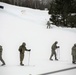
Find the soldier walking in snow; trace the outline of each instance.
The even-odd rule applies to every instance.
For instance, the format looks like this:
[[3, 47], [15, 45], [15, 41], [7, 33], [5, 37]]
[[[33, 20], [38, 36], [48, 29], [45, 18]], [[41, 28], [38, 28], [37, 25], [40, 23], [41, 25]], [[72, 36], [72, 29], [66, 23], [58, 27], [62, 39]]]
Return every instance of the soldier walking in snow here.
[[28, 50], [26, 47], [26, 43], [23, 42], [21, 46], [19, 47], [20, 57], [20, 65], [23, 66], [24, 66], [23, 62], [24, 56], [25, 51], [31, 51], [31, 49]]
[[76, 44], [74, 44], [74, 46], [72, 48], [72, 63], [75, 64], [76, 60]]
[[0, 66], [4, 66], [5, 64], [4, 60], [2, 58], [2, 52], [3, 50], [1, 44], [0, 47], [0, 60], [3, 64]]
[[55, 60], [59, 60], [57, 58], [56, 49], [60, 47], [58, 46], [57, 45], [58, 42], [56, 40], [55, 43], [52, 45], [51, 50], [52, 48], [51, 53], [50, 60], [54, 60], [52, 58], [55, 54]]
[[47, 23], [47, 28], [51, 29], [50, 28], [50, 24], [51, 24], [48, 20]]

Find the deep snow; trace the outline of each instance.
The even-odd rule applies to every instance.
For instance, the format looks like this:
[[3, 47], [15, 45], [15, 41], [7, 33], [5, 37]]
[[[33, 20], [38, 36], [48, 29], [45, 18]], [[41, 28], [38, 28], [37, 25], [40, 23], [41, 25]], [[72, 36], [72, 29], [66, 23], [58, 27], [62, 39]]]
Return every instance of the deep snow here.
[[[0, 5], [3, 5], [4, 7], [4, 9], [0, 9], [0, 43], [3, 47], [3, 59], [5, 60], [6, 64], [6, 66], [2, 67], [0, 67], [0, 74], [2, 75], [6, 75], [7, 72], [7, 75], [28, 75], [30, 74], [35, 75], [39, 74], [56, 70], [60, 69], [65, 68], [76, 66], [71, 63], [72, 61], [71, 53], [71, 49], [74, 43], [76, 43], [76, 29], [74, 28], [65, 28], [57, 27], [52, 25], [52, 28], [50, 29], [46, 29], [46, 24], [50, 16], [49, 14], [48, 16], [48, 11], [44, 11], [40, 10], [27, 8], [21, 7], [16, 6], [7, 4], [5, 3], [1, 3], [0, 1]], [[23, 67], [19, 66], [19, 54], [18, 49], [22, 42], [26, 42], [26, 45], [28, 49], [31, 49], [30, 56], [30, 61], [29, 65], [31, 66], [27, 66], [28, 64], [29, 52], [25, 52], [25, 57], [24, 62], [25, 66]], [[49, 59], [51, 52], [51, 45], [56, 41], [58, 41], [58, 45], [60, 46], [60, 49], [56, 50], [58, 51], [58, 55], [59, 61], [50, 61]], [[66, 71], [65, 74], [67, 75]], [[72, 73], [69, 74], [72, 75]], [[73, 74], [74, 75], [76, 72]], [[76, 71], [75, 69], [74, 71]]]

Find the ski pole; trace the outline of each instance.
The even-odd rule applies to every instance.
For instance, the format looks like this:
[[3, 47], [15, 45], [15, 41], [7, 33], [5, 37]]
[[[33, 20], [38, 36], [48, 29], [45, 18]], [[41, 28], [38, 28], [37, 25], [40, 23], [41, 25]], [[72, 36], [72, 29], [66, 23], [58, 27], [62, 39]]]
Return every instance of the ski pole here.
[[60, 58], [60, 48], [58, 48], [57, 51], [57, 56], [59, 60]]
[[30, 51], [29, 53], [28, 61], [28, 65], [29, 67], [30, 59]]

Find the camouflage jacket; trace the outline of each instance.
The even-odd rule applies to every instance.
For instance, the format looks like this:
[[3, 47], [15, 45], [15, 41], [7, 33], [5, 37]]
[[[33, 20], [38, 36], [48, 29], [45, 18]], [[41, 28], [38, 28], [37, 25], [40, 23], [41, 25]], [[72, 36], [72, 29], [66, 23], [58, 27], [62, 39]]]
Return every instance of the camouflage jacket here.
[[72, 49], [72, 55], [76, 55], [76, 46], [73, 46]]
[[58, 48], [60, 47], [58, 46], [54, 43], [51, 48], [52, 50], [53, 51], [54, 51]]
[[26, 47], [21, 45], [19, 48], [19, 52], [22, 53], [26, 52], [24, 51], [29, 51]]

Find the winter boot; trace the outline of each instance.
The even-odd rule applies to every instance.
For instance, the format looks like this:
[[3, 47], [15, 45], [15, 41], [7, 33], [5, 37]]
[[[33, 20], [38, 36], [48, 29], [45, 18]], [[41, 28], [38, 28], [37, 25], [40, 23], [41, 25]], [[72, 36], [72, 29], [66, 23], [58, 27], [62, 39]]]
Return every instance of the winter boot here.
[[4, 66], [6, 64], [4, 63], [0, 66]]
[[58, 61], [57, 57], [55, 60]]
[[21, 62], [20, 65], [23, 66], [25, 65]]
[[75, 64], [75, 61], [72, 61], [73, 64]]
[[54, 60], [50, 58], [51, 62], [52, 61]]
[[24, 66], [24, 64], [19, 64], [22, 66]]

